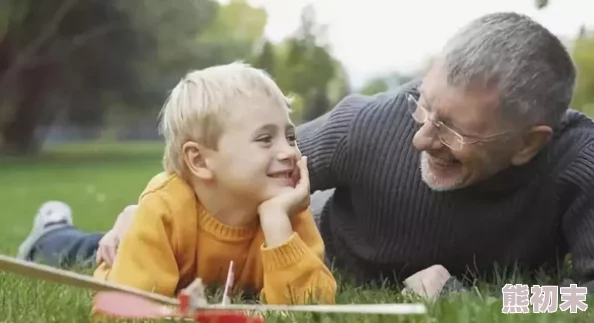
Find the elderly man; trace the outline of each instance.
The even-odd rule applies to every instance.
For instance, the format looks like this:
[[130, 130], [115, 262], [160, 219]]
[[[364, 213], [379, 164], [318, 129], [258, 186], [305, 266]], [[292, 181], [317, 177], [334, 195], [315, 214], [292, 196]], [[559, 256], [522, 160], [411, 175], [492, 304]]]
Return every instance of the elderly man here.
[[420, 83], [409, 84], [395, 93], [368, 97], [352, 96], [343, 100], [319, 126], [306, 129], [298, 135], [301, 149], [308, 156], [312, 189], [318, 190], [336, 189], [322, 211], [320, 226], [329, 257], [364, 282], [380, 276], [402, 278], [420, 273], [407, 281], [414, 289], [430, 281], [437, 292], [451, 275], [493, 273], [495, 266], [506, 267], [517, 264], [527, 269], [550, 266], [554, 268], [566, 253], [571, 253], [577, 280], [591, 287], [594, 275], [594, 124], [586, 116], [568, 110], [573, 94], [576, 72], [568, 53], [558, 39], [543, 27], [527, 17], [513, 13], [495, 13], [474, 20], [449, 40]]
[[[594, 275], [594, 123], [584, 115], [568, 110], [573, 94], [576, 72], [569, 55], [559, 40], [542, 26], [527, 17], [513, 13], [495, 13], [478, 18], [463, 28], [449, 40], [422, 80], [408, 84], [394, 92], [369, 97], [355, 95], [345, 98], [328, 114], [301, 127], [298, 136], [300, 149], [308, 158], [312, 191], [331, 190], [314, 194], [314, 209], [322, 205], [319, 226], [326, 244], [328, 260], [361, 283], [383, 278], [404, 283], [411, 291], [436, 296], [445, 288], [461, 286], [455, 278], [468, 274], [491, 274], [497, 268], [519, 265], [526, 269], [553, 268], [569, 253], [573, 256], [574, 281], [592, 288]], [[118, 234], [125, 232], [126, 225], [117, 225], [103, 243], [113, 246]]]

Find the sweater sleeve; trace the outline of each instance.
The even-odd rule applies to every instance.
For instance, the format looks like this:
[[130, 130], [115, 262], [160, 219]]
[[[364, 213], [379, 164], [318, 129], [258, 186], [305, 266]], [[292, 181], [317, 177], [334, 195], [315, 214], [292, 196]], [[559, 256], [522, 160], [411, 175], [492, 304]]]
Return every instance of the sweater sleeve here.
[[335, 302], [336, 288], [336, 282], [334, 276], [324, 263], [324, 244], [310, 211], [306, 211], [292, 218], [293, 234], [283, 245], [273, 248], [262, 248], [262, 258], [264, 274], [264, 284], [260, 300], [269, 304], [284, 304], [289, 305], [314, 303], [331, 304]]
[[173, 296], [180, 276], [171, 241], [171, 229], [167, 207], [158, 194], [150, 193], [141, 199], [136, 213], [128, 231], [119, 246], [116, 258], [111, 269], [101, 262], [95, 273], [95, 278], [103, 278], [109, 281], [149, 292], [153, 292], [167, 296]]
[[348, 136], [350, 127], [358, 112], [371, 101], [371, 97], [356, 95], [350, 95], [341, 100], [333, 110], [311, 121], [301, 125], [297, 129], [297, 136], [298, 146], [304, 156], [308, 156], [308, 168], [310, 176], [310, 182], [311, 192], [334, 188], [342, 184], [340, 174], [345, 168], [349, 161], [348, 146]]
[[582, 286], [587, 287], [589, 293], [594, 293], [594, 142], [590, 142], [580, 153], [568, 169], [561, 175], [561, 179], [564, 183], [566, 188], [565, 194], [571, 197], [571, 201], [568, 206], [562, 220], [562, 229], [572, 257], [572, 268], [575, 276], [571, 278], [565, 279], [565, 285], [572, 283]]

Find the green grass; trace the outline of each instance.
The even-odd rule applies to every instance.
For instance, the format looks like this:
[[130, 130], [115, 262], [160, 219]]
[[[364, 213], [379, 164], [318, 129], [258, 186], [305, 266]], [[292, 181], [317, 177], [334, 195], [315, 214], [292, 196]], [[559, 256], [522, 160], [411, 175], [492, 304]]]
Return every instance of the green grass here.
[[[0, 253], [15, 255], [19, 244], [29, 233], [36, 210], [42, 202], [54, 199], [65, 201], [73, 207], [75, 225], [90, 231], [103, 231], [109, 229], [122, 208], [135, 201], [151, 176], [160, 171], [161, 144], [82, 144], [51, 147], [36, 159], [0, 159], [0, 225], [2, 229], [0, 236]], [[501, 313], [502, 303], [496, 292], [497, 286], [481, 286], [471, 292], [448, 296], [432, 304], [427, 304], [429, 311], [426, 315], [402, 316], [338, 315], [322, 315], [304, 314], [284, 318], [276, 316], [270, 317], [267, 322], [480, 322], [592, 322], [592, 308], [584, 313], [573, 314], [559, 311], [553, 314], [527, 314], [505, 315]], [[89, 322], [90, 300], [88, 291], [66, 286], [34, 280], [0, 272], [0, 322]], [[412, 302], [397, 290], [379, 287], [362, 288], [342, 283], [337, 301], [341, 303], [365, 303]], [[213, 301], [219, 301], [218, 294], [213, 294]], [[589, 298], [588, 304], [593, 307], [593, 303]], [[495, 298], [489, 297], [495, 290]], [[502, 278], [502, 283], [511, 282]]]

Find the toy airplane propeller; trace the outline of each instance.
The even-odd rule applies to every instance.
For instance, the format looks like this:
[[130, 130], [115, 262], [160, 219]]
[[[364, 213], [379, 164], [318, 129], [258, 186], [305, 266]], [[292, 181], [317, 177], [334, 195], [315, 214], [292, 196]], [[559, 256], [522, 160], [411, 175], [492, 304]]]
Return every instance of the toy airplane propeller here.
[[47, 281], [89, 289], [95, 291], [95, 307], [98, 311], [113, 317], [133, 319], [183, 318], [202, 323], [216, 322], [221, 323], [263, 323], [264, 319], [261, 315], [249, 314], [249, 312], [257, 312], [261, 313], [272, 312], [303, 312], [400, 315], [422, 314], [426, 313], [426, 307], [422, 304], [355, 304], [333, 305], [273, 305], [251, 304], [231, 304], [229, 293], [232, 287], [234, 279], [233, 261], [230, 265], [221, 304], [208, 304], [204, 292], [204, 286], [199, 278], [180, 292], [177, 298], [172, 298], [132, 288], [94, 279], [92, 277], [47, 266], [0, 255], [0, 270]]

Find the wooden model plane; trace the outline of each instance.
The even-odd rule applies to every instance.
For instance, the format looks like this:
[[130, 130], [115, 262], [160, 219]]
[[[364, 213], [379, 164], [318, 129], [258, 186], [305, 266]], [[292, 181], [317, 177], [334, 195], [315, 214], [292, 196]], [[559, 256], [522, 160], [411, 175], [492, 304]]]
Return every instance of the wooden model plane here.
[[120, 318], [137, 319], [158, 319], [167, 318], [188, 319], [202, 323], [264, 323], [263, 314], [269, 312], [279, 312], [283, 313], [298, 312], [369, 314], [398, 315], [426, 314], [426, 307], [422, 304], [354, 304], [332, 305], [274, 305], [252, 304], [232, 304], [228, 295], [234, 282], [233, 262], [230, 266], [221, 304], [209, 304], [204, 294], [205, 287], [199, 278], [179, 293], [177, 298], [173, 298], [95, 279], [89, 276], [63, 270], [40, 264], [20, 260], [0, 254], [0, 270], [24, 276], [67, 285], [88, 289], [95, 292], [95, 308], [99, 311], [108, 315]]

